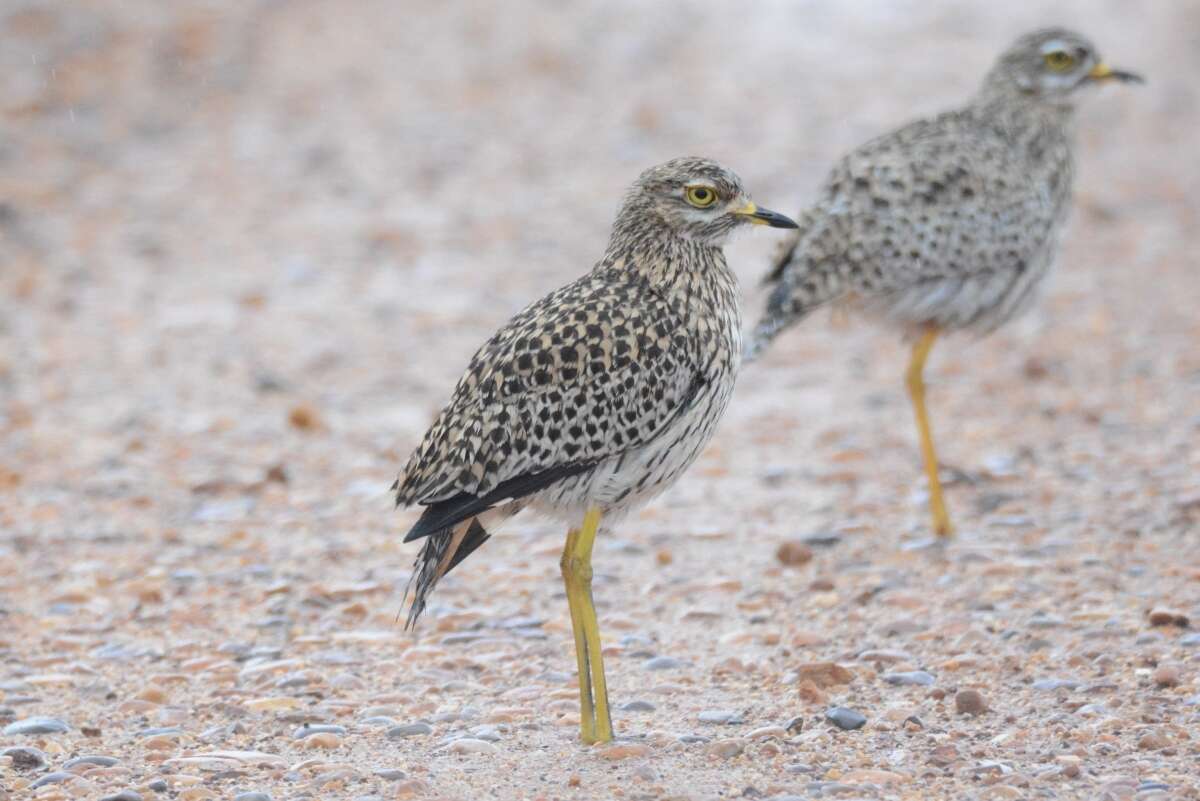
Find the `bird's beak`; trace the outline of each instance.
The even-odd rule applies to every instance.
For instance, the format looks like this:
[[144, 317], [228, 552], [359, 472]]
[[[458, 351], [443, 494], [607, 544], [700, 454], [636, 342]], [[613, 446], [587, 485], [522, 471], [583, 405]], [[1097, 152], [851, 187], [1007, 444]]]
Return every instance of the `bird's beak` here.
[[752, 202], [747, 202], [745, 205], [732, 211], [734, 215], [745, 218], [750, 224], [765, 225], [776, 228], [795, 229], [799, 226], [791, 219], [779, 213], [766, 209], [760, 208]]
[[1092, 80], [1100, 82], [1111, 80], [1115, 80], [1128, 83], [1144, 83], [1144, 79], [1139, 75], [1135, 73], [1111, 68], [1106, 62], [1099, 62], [1089, 71], [1088, 76]]

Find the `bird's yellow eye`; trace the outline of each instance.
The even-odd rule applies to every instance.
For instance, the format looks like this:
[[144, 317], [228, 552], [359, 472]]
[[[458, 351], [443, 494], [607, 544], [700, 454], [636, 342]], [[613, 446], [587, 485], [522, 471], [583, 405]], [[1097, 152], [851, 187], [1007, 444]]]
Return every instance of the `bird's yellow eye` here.
[[1044, 54], [1044, 62], [1049, 69], [1058, 72], [1064, 72], [1074, 67], [1076, 63], [1076, 58], [1070, 53], [1064, 50], [1053, 50]]
[[706, 208], [712, 205], [716, 201], [717, 197], [715, 190], [710, 187], [701, 185], [702, 186], [690, 186], [686, 188], [685, 197], [688, 203], [693, 206], [699, 208]]

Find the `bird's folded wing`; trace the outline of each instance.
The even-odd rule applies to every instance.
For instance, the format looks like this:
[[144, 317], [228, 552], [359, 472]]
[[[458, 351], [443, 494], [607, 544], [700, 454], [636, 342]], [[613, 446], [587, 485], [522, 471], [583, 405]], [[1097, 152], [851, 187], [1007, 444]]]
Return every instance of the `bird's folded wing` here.
[[453, 395], [396, 481], [398, 505], [431, 504], [456, 499], [466, 509], [483, 508], [534, 492], [656, 438], [694, 399], [704, 376], [681, 321], [665, 300], [644, 285], [589, 275], [547, 296], [519, 314], [476, 353]]

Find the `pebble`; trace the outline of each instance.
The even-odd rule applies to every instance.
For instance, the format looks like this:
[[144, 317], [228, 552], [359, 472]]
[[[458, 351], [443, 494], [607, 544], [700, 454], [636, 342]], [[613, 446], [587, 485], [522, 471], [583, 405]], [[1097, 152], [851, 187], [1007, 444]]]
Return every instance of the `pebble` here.
[[776, 557], [781, 564], [789, 566], [798, 566], [808, 563], [813, 559], [814, 553], [810, 546], [798, 540], [789, 540], [780, 544], [776, 551]]
[[398, 769], [376, 769], [373, 773], [386, 781], [399, 781], [407, 778], [407, 774], [404, 770]]
[[1169, 663], [1163, 663], [1156, 668], [1153, 674], [1153, 681], [1160, 687], [1177, 687], [1181, 682], [1181, 670], [1177, 665]]
[[8, 747], [0, 750], [0, 757], [9, 757], [12, 767], [23, 771], [40, 769], [48, 764], [44, 752], [36, 748], [20, 746]]
[[803, 730], [804, 722], [803, 716], [796, 716], [789, 720], [785, 725], [786, 731], [790, 734], [798, 734]]
[[103, 767], [112, 767], [120, 762], [114, 757], [99, 755], [84, 755], [69, 760], [62, 766], [68, 770], [83, 765], [91, 765]]
[[808, 535], [802, 538], [801, 542], [814, 547], [831, 547], [840, 543], [842, 538], [839, 534], [823, 532]]
[[396, 719], [386, 716], [372, 716], [359, 721], [364, 725], [386, 727], [392, 728], [398, 725]]
[[315, 735], [324, 733], [338, 735], [344, 735], [347, 731], [345, 726], [325, 724], [306, 724], [293, 731], [293, 739], [305, 739]]
[[644, 757], [650, 754], [651, 750], [647, 745], [632, 743], [622, 743], [603, 746], [599, 752], [599, 756], [604, 759], [612, 761], [618, 761], [630, 758]]
[[272, 797], [267, 793], [256, 791], [249, 791], [236, 794], [234, 797], [233, 801], [273, 801]]
[[645, 669], [653, 671], [679, 669], [688, 667], [688, 663], [670, 656], [657, 656], [647, 660], [642, 664]]
[[976, 690], [970, 689], [965, 689], [957, 692], [955, 696], [955, 705], [956, 711], [960, 714], [979, 715], [988, 710], [987, 702], [981, 693]]
[[905, 671], [901, 672], [890, 672], [883, 674], [882, 678], [886, 683], [897, 686], [932, 686], [936, 681], [933, 675], [925, 671]]
[[699, 713], [698, 718], [701, 723], [734, 725], [742, 723], [743, 720], [737, 712], [726, 710], [704, 710]]
[[44, 717], [33, 717], [13, 722], [4, 728], [2, 733], [6, 736], [63, 733], [67, 732], [71, 729], [66, 723], [56, 718]]
[[798, 665], [794, 670], [798, 682], [810, 681], [819, 688], [849, 684], [854, 678], [854, 672], [833, 662], [813, 662]]
[[845, 730], [855, 730], [864, 726], [867, 720], [867, 718], [859, 712], [845, 707], [834, 707], [825, 712], [825, 718], [839, 728]]
[[99, 801], [143, 801], [143, 796], [139, 793], [133, 790], [126, 789], [118, 793], [102, 797]]
[[341, 744], [341, 739], [337, 734], [330, 732], [317, 732], [319, 733], [304, 737], [304, 746], [311, 749], [333, 749], [338, 748]]
[[434, 728], [428, 723], [418, 721], [412, 723], [402, 724], [389, 729], [385, 735], [390, 738], [403, 738], [415, 736], [423, 736], [432, 734]]
[[723, 759], [729, 759], [738, 756], [744, 752], [746, 745], [746, 741], [741, 738], [729, 738], [714, 741], [706, 746], [706, 750], [708, 753]]
[[1195, 632], [1182, 636], [1179, 640], [1179, 645], [1186, 647], [1195, 647], [1200, 646], [1200, 632]]
[[31, 784], [29, 788], [33, 789], [47, 785], [59, 783], [72, 780], [78, 778], [75, 774], [67, 772], [57, 771], [42, 776]]
[[1037, 690], [1050, 691], [1061, 689], [1075, 690], [1082, 686], [1082, 682], [1072, 679], [1054, 678], [1038, 679], [1032, 683], [1032, 687]]
[[1156, 607], [1150, 611], [1148, 616], [1151, 626], [1174, 626], [1182, 628], [1187, 628], [1190, 622], [1187, 615], [1179, 611], [1162, 607]]
[[630, 712], [652, 712], [656, 710], [656, 706], [650, 702], [642, 700], [635, 700], [626, 703], [619, 708], [623, 711]]
[[798, 762], [785, 765], [784, 769], [787, 773], [796, 774], [806, 774], [813, 773], [815, 769], [811, 764]]
[[865, 662], [881, 662], [886, 663], [905, 662], [909, 662], [913, 661], [912, 656], [907, 652], [895, 649], [869, 649], [858, 654], [858, 660]]
[[1160, 732], [1156, 731], [1149, 731], [1138, 740], [1137, 747], [1142, 750], [1160, 750], [1168, 747], [1172, 744], [1170, 739]]
[[168, 783], [163, 779], [156, 779], [149, 782], [147, 785], [149, 789], [157, 793], [165, 793], [168, 789]]
[[840, 780], [847, 783], [885, 785], [904, 783], [910, 781], [910, 777], [896, 772], [878, 769], [856, 769], [841, 776]]
[[451, 742], [447, 745], [445, 750], [450, 753], [459, 754], [475, 754], [494, 755], [499, 753], [499, 749], [490, 742], [481, 739], [471, 738], [461, 738]]
[[749, 740], [758, 740], [774, 738], [782, 739], [786, 739], [788, 735], [788, 730], [781, 726], [763, 726], [749, 732], [744, 736]]

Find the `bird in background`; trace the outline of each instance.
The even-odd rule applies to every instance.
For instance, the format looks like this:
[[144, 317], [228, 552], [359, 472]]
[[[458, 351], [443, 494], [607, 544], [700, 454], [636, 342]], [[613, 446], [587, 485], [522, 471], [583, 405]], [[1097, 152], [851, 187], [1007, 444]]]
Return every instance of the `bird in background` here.
[[629, 190], [615, 220], [606, 252], [591, 272], [540, 299], [515, 316], [476, 352], [453, 394], [393, 484], [397, 506], [423, 506], [425, 510], [404, 541], [425, 540], [414, 565], [409, 626], [414, 624], [439, 580], [490, 539], [489, 529], [527, 507], [561, 518], [570, 524], [561, 561], [578, 662], [582, 740], [589, 744], [613, 739], [598, 625], [591, 592], [591, 554], [598, 531], [666, 489], [691, 465], [710, 438], [731, 396], [742, 355], [739, 288], [721, 250], [730, 233], [747, 223], [795, 229], [794, 221], [751, 203], [737, 175], [707, 159], [682, 157], [645, 171]]
[[961, 108], [916, 121], [866, 143], [840, 160], [826, 179], [817, 202], [800, 216], [799, 229], [786, 240], [765, 280], [772, 287], [746, 352], [753, 359], [784, 330], [826, 304], [863, 312], [900, 329], [913, 342], [905, 380], [915, 414], [928, 488], [933, 531], [941, 537], [954, 531], [945, 505], [925, 399], [924, 365], [935, 340], [942, 332], [989, 333], [1024, 309], [1054, 261], [1072, 195], [1074, 139], [1071, 119], [1076, 105], [1090, 87], [1109, 82], [1141, 82], [1136, 74], [1109, 67], [1086, 37], [1068, 30], [1052, 27], [1023, 35], [1001, 55], [972, 99]]

